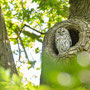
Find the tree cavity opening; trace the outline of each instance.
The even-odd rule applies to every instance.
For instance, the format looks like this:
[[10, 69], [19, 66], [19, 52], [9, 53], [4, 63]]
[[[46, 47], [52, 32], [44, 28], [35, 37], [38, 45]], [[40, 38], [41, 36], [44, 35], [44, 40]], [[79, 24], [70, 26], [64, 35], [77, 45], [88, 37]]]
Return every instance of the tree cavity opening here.
[[79, 31], [73, 28], [72, 29], [68, 29], [68, 31], [69, 31], [72, 42], [72, 46], [70, 47], [74, 46], [75, 46], [75, 45], [79, 40]]

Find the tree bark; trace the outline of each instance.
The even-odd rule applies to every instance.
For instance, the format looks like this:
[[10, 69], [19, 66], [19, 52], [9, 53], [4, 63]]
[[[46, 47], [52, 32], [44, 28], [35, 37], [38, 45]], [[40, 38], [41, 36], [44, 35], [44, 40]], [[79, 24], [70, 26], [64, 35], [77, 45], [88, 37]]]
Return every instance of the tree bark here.
[[[70, 5], [70, 15], [68, 19], [68, 20], [56, 23], [53, 27], [49, 29], [45, 36], [43, 44], [42, 57], [42, 65], [41, 80], [41, 84], [45, 84], [50, 85], [51, 83], [47, 80], [50, 79], [48, 76], [51, 70], [52, 70], [58, 73], [59, 72], [61, 71], [59, 69], [61, 68], [60, 63], [64, 62], [68, 62], [67, 63], [73, 59], [71, 58], [74, 58], [79, 52], [83, 52], [84, 51], [88, 53], [89, 55], [90, 53], [90, 0], [71, 0], [69, 1]], [[65, 53], [61, 55], [59, 55], [55, 45], [55, 33], [58, 28], [61, 28], [64, 27], [69, 31], [72, 41], [72, 45], [69, 50]], [[56, 76], [55, 78], [57, 78]], [[46, 79], [47, 78], [49, 79]]]
[[77, 18], [78, 17], [82, 19], [82, 18], [88, 21], [89, 23], [90, 21], [90, 0], [71, 0], [69, 1], [70, 5], [70, 18]]
[[18, 74], [17, 70], [16, 69], [16, 68], [13, 57], [11, 50], [10, 44], [7, 34], [8, 36], [5, 23], [3, 16], [2, 10], [1, 9], [1, 5], [0, 7], [0, 66], [5, 67], [3, 68], [8, 69], [8, 67], [11, 71], [11, 74], [15, 73]]

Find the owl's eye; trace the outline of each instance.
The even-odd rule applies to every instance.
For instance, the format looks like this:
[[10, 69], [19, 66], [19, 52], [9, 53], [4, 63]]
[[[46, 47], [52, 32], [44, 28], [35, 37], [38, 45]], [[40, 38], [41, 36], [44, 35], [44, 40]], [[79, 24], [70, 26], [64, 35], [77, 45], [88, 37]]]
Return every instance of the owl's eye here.
[[61, 31], [64, 32], [66, 31]]
[[64, 32], [66, 31], [61, 31]]

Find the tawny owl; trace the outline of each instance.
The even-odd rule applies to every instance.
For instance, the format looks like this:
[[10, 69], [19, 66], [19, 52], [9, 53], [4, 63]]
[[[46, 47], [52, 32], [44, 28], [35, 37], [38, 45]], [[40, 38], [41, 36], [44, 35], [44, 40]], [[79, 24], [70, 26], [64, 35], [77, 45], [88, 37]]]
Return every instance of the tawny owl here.
[[56, 30], [55, 37], [55, 41], [56, 47], [60, 55], [61, 54], [65, 52], [69, 49], [72, 44], [72, 42], [69, 32], [66, 28], [59, 28]]

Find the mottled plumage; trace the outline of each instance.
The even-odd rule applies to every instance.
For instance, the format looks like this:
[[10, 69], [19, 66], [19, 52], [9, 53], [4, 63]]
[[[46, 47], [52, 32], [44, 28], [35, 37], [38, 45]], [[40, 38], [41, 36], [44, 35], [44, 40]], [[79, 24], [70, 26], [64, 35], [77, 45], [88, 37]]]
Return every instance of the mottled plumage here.
[[61, 54], [65, 52], [69, 49], [72, 44], [72, 42], [69, 32], [66, 28], [60, 28], [56, 30], [55, 37], [55, 41], [56, 47], [60, 55]]

